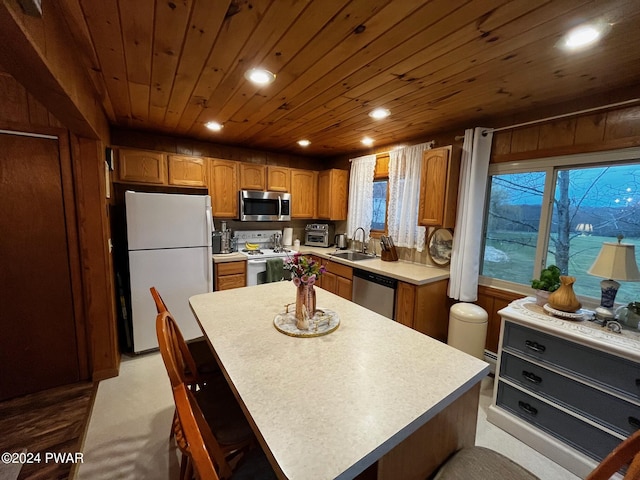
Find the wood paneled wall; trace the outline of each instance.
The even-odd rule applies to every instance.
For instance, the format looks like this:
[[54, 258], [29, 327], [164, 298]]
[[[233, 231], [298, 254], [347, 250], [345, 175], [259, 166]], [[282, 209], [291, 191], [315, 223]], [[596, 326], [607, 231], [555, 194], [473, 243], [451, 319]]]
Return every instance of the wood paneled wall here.
[[107, 120], [102, 107], [96, 99], [94, 87], [84, 67], [83, 53], [77, 51], [63, 14], [60, 10], [59, 2], [45, 2], [42, 18], [35, 18], [25, 14], [16, 0], [7, 0], [0, 3], [0, 62], [5, 70], [22, 84], [70, 130], [79, 135], [107, 142], [109, 133]]
[[536, 158], [619, 149], [640, 146], [640, 106], [631, 106], [623, 108], [566, 118], [512, 130], [508, 130], [494, 133], [491, 162], [495, 163], [526, 160]]
[[116, 128], [111, 129], [111, 142], [113, 146], [128, 147], [149, 150], [154, 150], [172, 154], [195, 156], [202, 156], [267, 165], [282, 166], [313, 170], [323, 170], [327, 168], [325, 159], [284, 153], [265, 151], [201, 141], [197, 140], [160, 134]]
[[[74, 210], [67, 213], [69, 219], [77, 224], [78, 236], [76, 242], [80, 258], [82, 291], [79, 295], [83, 300], [78, 320], [89, 347], [88, 357], [83, 360], [92, 378], [96, 380], [118, 375], [119, 355], [116, 336], [116, 323], [111, 262], [108, 246], [108, 239], [111, 235], [107, 214], [105, 194], [106, 183], [102, 153], [104, 149], [101, 142], [71, 135], [71, 151], [66, 150], [60, 154], [70, 155], [73, 168], [73, 177], [69, 186], [74, 191], [70, 193], [74, 200]], [[6, 129], [28, 132], [47, 132], [50, 127], [58, 128], [63, 133], [68, 146], [69, 131], [13, 77], [0, 67], [0, 124]]]
[[25, 125], [60, 128], [64, 128], [62, 124], [38, 101], [19, 83], [9, 74], [3, 71], [2, 66], [0, 66], [0, 100], [2, 107], [0, 114], [0, 120], [10, 125], [14, 124], [23, 126]]

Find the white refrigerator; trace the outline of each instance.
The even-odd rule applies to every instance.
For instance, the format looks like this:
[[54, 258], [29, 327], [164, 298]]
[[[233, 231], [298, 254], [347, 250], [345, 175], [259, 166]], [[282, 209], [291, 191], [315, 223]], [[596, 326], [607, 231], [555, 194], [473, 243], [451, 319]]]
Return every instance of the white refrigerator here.
[[155, 286], [176, 320], [186, 340], [202, 336], [202, 332], [187, 302], [190, 296], [213, 291], [213, 272], [211, 244], [212, 220], [210, 197], [206, 195], [191, 195], [146, 193], [127, 191], [125, 197], [131, 299], [131, 317], [134, 353], [138, 353], [158, 348], [155, 326], [156, 308], [150, 293], [150, 287]]

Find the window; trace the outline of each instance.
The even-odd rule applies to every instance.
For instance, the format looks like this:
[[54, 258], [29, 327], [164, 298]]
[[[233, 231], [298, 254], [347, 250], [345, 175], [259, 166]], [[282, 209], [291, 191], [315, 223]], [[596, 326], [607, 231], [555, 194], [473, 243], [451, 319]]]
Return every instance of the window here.
[[371, 230], [372, 236], [376, 237], [386, 234], [387, 228], [388, 185], [389, 157], [389, 153], [378, 154], [376, 158], [376, 165], [374, 173], [373, 192], [373, 212], [371, 226]]
[[373, 187], [373, 214], [371, 226], [371, 231], [376, 231], [385, 232], [386, 228], [387, 195], [388, 189], [388, 179], [374, 180]]
[[[556, 264], [565, 275], [576, 276], [574, 291], [579, 295], [600, 300], [600, 278], [589, 275], [587, 271], [597, 256], [603, 242], [615, 242], [618, 234], [624, 235], [624, 243], [636, 244], [636, 260], [640, 264], [640, 151], [631, 150], [555, 158], [542, 161], [533, 160], [515, 165], [491, 165], [485, 223], [485, 240], [481, 271], [481, 275], [498, 287], [502, 281], [530, 286], [531, 279], [536, 277], [544, 266]], [[626, 303], [640, 299], [637, 283], [622, 282], [616, 301]], [[522, 171], [527, 164], [531, 165], [528, 171]]]

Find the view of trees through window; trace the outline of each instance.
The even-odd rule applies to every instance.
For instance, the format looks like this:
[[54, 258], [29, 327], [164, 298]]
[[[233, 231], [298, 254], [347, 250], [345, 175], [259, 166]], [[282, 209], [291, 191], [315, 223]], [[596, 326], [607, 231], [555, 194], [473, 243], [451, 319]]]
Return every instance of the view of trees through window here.
[[384, 231], [386, 227], [387, 190], [388, 180], [384, 179], [382, 180], [375, 180], [373, 186], [373, 216], [371, 226], [371, 230], [375, 230]]
[[[587, 271], [597, 256], [603, 242], [617, 242], [617, 235], [624, 235], [623, 242], [636, 245], [636, 260], [640, 264], [640, 164], [632, 164], [577, 168], [557, 169], [550, 223], [549, 227], [540, 224], [546, 175], [553, 173], [533, 172], [493, 175], [490, 182], [490, 192], [487, 211], [485, 244], [482, 275], [508, 281], [529, 285], [534, 274], [534, 264], [539, 233], [548, 236], [548, 246], [545, 265], [556, 264], [564, 274], [577, 277], [574, 289], [578, 295], [600, 298], [600, 278], [589, 275]], [[623, 303], [640, 300], [640, 283], [622, 282], [616, 300]]]

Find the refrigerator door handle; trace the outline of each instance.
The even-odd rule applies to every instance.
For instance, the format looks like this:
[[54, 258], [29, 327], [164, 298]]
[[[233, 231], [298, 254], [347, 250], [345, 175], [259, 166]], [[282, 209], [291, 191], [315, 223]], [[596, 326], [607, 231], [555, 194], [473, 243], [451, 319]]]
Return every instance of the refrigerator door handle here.
[[213, 291], [213, 270], [212, 247], [212, 241], [211, 236], [213, 232], [212, 209], [210, 205], [208, 205], [205, 210], [207, 229], [209, 232], [209, 239], [207, 243], [207, 259], [205, 260], [207, 267], [208, 280], [207, 278], [208, 293]]

